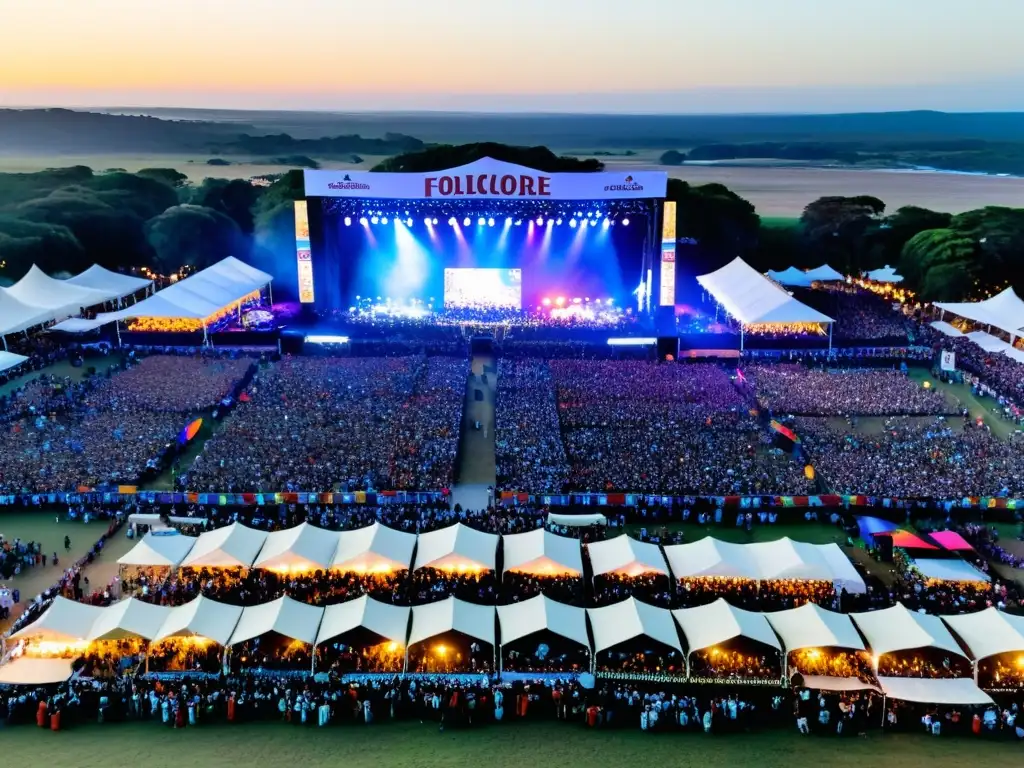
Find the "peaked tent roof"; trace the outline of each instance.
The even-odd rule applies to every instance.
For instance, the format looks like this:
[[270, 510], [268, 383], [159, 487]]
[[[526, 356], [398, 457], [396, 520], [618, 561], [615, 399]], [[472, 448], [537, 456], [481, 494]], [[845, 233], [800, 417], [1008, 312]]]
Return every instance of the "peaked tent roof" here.
[[792, 266], [785, 270], [779, 271], [769, 270], [767, 275], [781, 285], [788, 286], [809, 287], [813, 282], [805, 272]]
[[106, 607], [94, 623], [87, 639], [91, 641], [110, 640], [120, 640], [132, 638], [151, 640], [157, 637], [172, 608], [141, 601], [134, 598], [127, 598]]
[[930, 326], [944, 335], [948, 337], [961, 337], [965, 335], [964, 333], [950, 323], [941, 320], [930, 323]]
[[366, 572], [398, 570], [408, 569], [411, 565], [416, 541], [416, 535], [384, 526], [377, 522], [356, 530], [342, 531], [330, 567], [346, 571]]
[[664, 557], [656, 544], [638, 541], [627, 535], [623, 535], [590, 544], [588, 548], [594, 575], [619, 572], [631, 575], [653, 572], [668, 575], [669, 569]]
[[998, 294], [980, 302], [936, 302], [935, 307], [986, 325], [991, 325], [1012, 335], [1020, 335], [1024, 329], [1024, 301], [1018, 296], [1011, 286]]
[[666, 609], [650, 605], [630, 597], [625, 600], [605, 607], [585, 609], [590, 618], [593, 635], [595, 653], [639, 637], [647, 637], [682, 652], [682, 648], [671, 613]]
[[1012, 347], [1005, 341], [984, 331], [972, 331], [965, 336], [986, 352], [1002, 352]]
[[106, 293], [77, 285], [51, 277], [34, 264], [23, 278], [7, 289], [10, 294], [20, 301], [28, 305], [45, 308], [51, 311], [51, 320], [79, 314], [83, 308], [101, 304], [110, 299]]
[[259, 554], [265, 543], [268, 536], [267, 532], [249, 527], [236, 522], [228, 526], [203, 533], [198, 538], [191, 550], [180, 564], [186, 567], [212, 567], [217, 568], [250, 567]]
[[977, 660], [1004, 653], [1024, 653], [1024, 617], [1008, 614], [992, 606], [982, 611], [969, 614], [942, 616], [942, 620], [955, 631], [967, 646], [973, 657]]
[[39, 618], [12, 635], [10, 639], [33, 638], [62, 642], [86, 640], [94, 624], [104, 609], [101, 607], [73, 601], [58, 595]]
[[453, 597], [444, 600], [419, 606], [412, 607], [412, 623], [408, 641], [409, 646], [453, 630], [492, 645], [496, 643], [494, 624], [495, 608], [463, 601]]
[[886, 265], [885, 267], [867, 272], [867, 278], [875, 282], [896, 283], [902, 282], [903, 277], [899, 275], [893, 267]]
[[696, 277], [698, 281], [732, 317], [744, 324], [771, 323], [833, 323], [831, 318], [798, 301], [743, 261], [739, 257], [714, 272]]
[[562, 574], [567, 573], [581, 577], [583, 569], [581, 542], [576, 538], [559, 536], [545, 529], [536, 529], [528, 532], [503, 536], [504, 565], [505, 571], [517, 571], [534, 574]]
[[845, 279], [844, 275], [827, 264], [824, 264], [820, 266], [809, 270], [805, 273], [807, 277], [814, 281], [824, 282], [841, 281]]
[[185, 604], [170, 609], [164, 622], [153, 641], [158, 642], [169, 637], [197, 637], [209, 639], [220, 645], [227, 645], [237, 625], [243, 611], [242, 607], [219, 602], [201, 595]]
[[890, 698], [920, 703], [944, 705], [980, 705], [993, 703], [991, 697], [980, 689], [971, 678], [938, 679], [920, 678], [878, 677], [879, 684], [884, 694]]
[[271, 602], [243, 608], [240, 618], [231, 636], [229, 644], [234, 645], [265, 634], [272, 631], [285, 637], [311, 645], [315, 642], [325, 608], [310, 605], [285, 596]]
[[327, 606], [316, 639], [317, 645], [357, 628], [364, 628], [391, 641], [404, 645], [407, 636], [410, 608], [406, 606], [397, 606], [375, 600], [367, 595], [352, 600]]
[[253, 565], [254, 567], [275, 570], [311, 570], [326, 569], [330, 566], [337, 548], [340, 533], [316, 527], [305, 522], [295, 527], [269, 533]]
[[865, 650], [864, 643], [852, 621], [848, 615], [826, 610], [813, 603], [807, 603], [797, 608], [764, 614], [770, 625], [781, 638], [787, 653], [806, 648], [832, 647], [856, 650]]
[[673, 610], [672, 614], [687, 640], [688, 651], [692, 653], [740, 637], [759, 642], [781, 651], [782, 647], [764, 614], [732, 607], [723, 597], [714, 602], [700, 607]]
[[183, 535], [155, 535], [151, 532], [145, 535], [131, 550], [117, 561], [119, 565], [176, 567], [182, 562], [196, 543], [197, 538]]
[[754, 580], [758, 578], [757, 572], [746, 553], [745, 545], [717, 540], [713, 537], [708, 536], [693, 542], [666, 546], [664, 552], [676, 579], [703, 577], [741, 578]]
[[497, 606], [497, 610], [503, 644], [510, 643], [539, 631], [546, 630], [585, 646], [589, 651], [590, 642], [587, 634], [585, 609], [561, 603], [542, 595], [537, 596], [520, 602]]
[[414, 570], [425, 567], [444, 568], [460, 568], [469, 565], [487, 570], [494, 570], [496, 566], [496, 556], [499, 537], [495, 534], [485, 533], [468, 527], [459, 522], [452, 526], [421, 534], [418, 538]]
[[984, 572], [967, 562], [959, 559], [933, 558], [913, 558], [913, 566], [926, 578], [940, 581], [963, 582], [990, 582], [990, 576]]
[[773, 541], [747, 544], [746, 552], [761, 579], [769, 580], [782, 579], [791, 579], [833, 581], [832, 570], [813, 545], [794, 541], [787, 536]]
[[0, 684], [15, 685], [45, 685], [64, 682], [73, 675], [72, 661], [68, 659], [61, 659], [21, 657], [0, 666]]
[[15, 367], [30, 359], [26, 356], [15, 354], [5, 350], [0, 350], [0, 372], [2, 372]]
[[129, 276], [108, 270], [96, 263], [83, 272], [64, 281], [66, 283], [100, 292], [106, 295], [108, 301], [119, 299], [133, 294], [151, 285], [152, 281], [148, 279]]
[[11, 293], [9, 288], [0, 288], [0, 336], [21, 331], [46, 323], [55, 318], [52, 310], [23, 301]]
[[901, 602], [889, 608], [849, 615], [866, 639], [873, 653], [878, 656], [889, 653], [920, 648], [932, 648], [956, 654], [960, 656], [966, 656], [950, 632], [938, 617], [910, 611]]

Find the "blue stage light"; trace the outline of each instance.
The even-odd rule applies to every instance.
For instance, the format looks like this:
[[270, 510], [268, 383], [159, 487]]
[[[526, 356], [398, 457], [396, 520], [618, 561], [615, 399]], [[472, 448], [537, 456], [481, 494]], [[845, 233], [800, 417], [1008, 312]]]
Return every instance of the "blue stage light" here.
[[431, 224], [431, 220], [430, 218], [426, 218], [424, 219], [424, 223], [426, 226], [430, 226]]
[[491, 227], [495, 226], [495, 222], [494, 218], [489, 218], [487, 222], [488, 226]]
[[466, 227], [470, 226], [471, 222], [471, 221], [467, 216], [463, 221], [463, 226], [467, 226]]
[[385, 225], [388, 224], [388, 217], [382, 217], [381, 222], [381, 223]]
[[350, 226], [352, 222], [350, 217], [345, 216], [344, 221], [345, 226]]
[[603, 223], [602, 225], [604, 229], [607, 229], [610, 225], [610, 223], [608, 219], [604, 219]]
[[366, 217], [361, 217], [359, 221], [361, 225], [366, 226], [368, 225], [368, 221]]
[[556, 221], [556, 225], [559, 225], [559, 227], [562, 223], [562, 219], [560, 218], [559, 217]]
[[576, 228], [577, 224], [576, 218], [572, 218], [569, 223], [572, 228]]
[[375, 225], [379, 223], [379, 217], [375, 215], [371, 219], [371, 223]]
[[628, 226], [629, 224], [629, 220], [628, 218], [624, 218], [621, 223], [622, 223], [623, 226]]
[[486, 222], [485, 223], [485, 218], [481, 217], [478, 220], [478, 226], [484, 226]]
[[510, 226], [511, 225], [513, 220], [512, 219], [511, 217], [507, 217], [505, 221], [505, 225], [508, 226]]
[[522, 221], [521, 219], [517, 219], [515, 222], [516, 227], [517, 226], [521, 226], [523, 222]]
[[549, 218], [547, 221], [547, 225], [550, 226], [551, 226], [554, 224], [554, 220]]
[[581, 212], [577, 212], [576, 215], [577, 217], [581, 218], [583, 217], [583, 213]]
[[594, 215], [590, 212], [589, 212], [586, 214], [588, 218], [590, 218]]
[[453, 227], [457, 225], [457, 221], [454, 217], [452, 217], [448, 219], [448, 224]]
[[432, 224], [435, 225], [439, 224], [438, 223], [438, 219], [437, 218], [433, 218], [432, 220]]

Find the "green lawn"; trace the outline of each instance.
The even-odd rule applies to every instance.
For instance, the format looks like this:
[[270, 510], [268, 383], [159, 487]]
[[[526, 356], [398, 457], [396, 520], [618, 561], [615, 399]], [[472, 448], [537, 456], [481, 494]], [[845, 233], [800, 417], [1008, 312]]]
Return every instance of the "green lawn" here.
[[473, 731], [450, 731], [439, 734], [434, 726], [412, 723], [318, 729], [271, 723], [236, 726], [211, 726], [175, 731], [153, 724], [86, 726], [70, 732], [54, 733], [26, 725], [0, 730], [6, 764], [86, 768], [117, 765], [143, 765], [147, 768], [251, 768], [255, 766], [343, 766], [347, 768], [466, 766], [530, 767], [547, 766], [602, 768], [641, 764], [678, 767], [787, 768], [804, 765], [869, 766], [881, 761], [904, 768], [942, 768], [966, 765], [1021, 766], [1022, 745], [1002, 742], [982, 743], [972, 738], [934, 738], [921, 735], [872, 735], [866, 739], [799, 736], [792, 732], [771, 731], [759, 734], [710, 737], [699, 734], [645, 734], [638, 729], [592, 732], [575, 725], [540, 722], [531, 724], [490, 725]]

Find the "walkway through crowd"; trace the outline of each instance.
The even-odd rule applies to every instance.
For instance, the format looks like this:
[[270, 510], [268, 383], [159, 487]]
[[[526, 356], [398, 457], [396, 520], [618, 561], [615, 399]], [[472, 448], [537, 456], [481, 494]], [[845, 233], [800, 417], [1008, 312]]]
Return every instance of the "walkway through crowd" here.
[[467, 382], [460, 438], [459, 459], [455, 474], [456, 480], [452, 499], [454, 504], [459, 504], [468, 509], [482, 509], [488, 506], [491, 493], [496, 481], [495, 440], [495, 404], [497, 385], [497, 365], [493, 357], [486, 355], [475, 355], [471, 360], [471, 370]]

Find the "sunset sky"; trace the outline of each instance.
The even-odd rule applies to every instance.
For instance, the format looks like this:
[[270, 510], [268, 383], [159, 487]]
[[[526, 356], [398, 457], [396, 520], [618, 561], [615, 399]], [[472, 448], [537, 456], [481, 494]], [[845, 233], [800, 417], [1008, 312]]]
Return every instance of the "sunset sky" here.
[[414, 109], [512, 111], [705, 112], [824, 112], [889, 109], [1024, 110], [1024, 0], [691, 0], [128, 0], [0, 0], [0, 106], [131, 106], [343, 110]]

